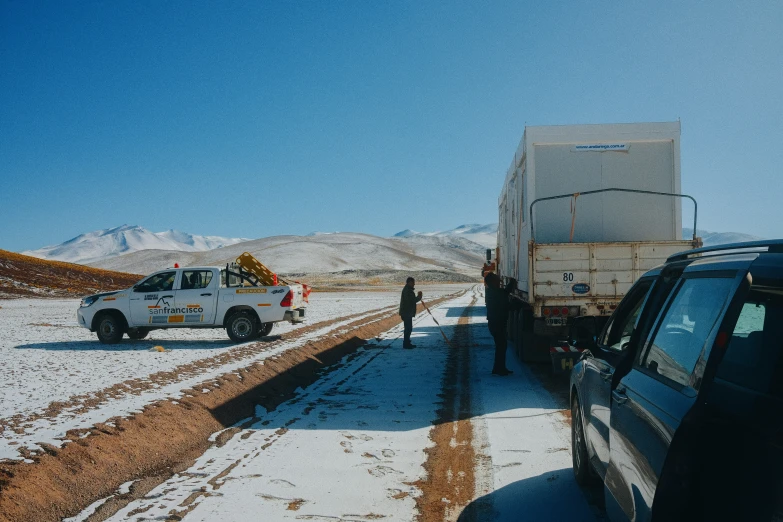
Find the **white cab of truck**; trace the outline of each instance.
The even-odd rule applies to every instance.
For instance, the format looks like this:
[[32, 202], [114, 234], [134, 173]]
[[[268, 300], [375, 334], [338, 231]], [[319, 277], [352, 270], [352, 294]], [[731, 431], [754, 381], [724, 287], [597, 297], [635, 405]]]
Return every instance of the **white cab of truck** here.
[[569, 325], [579, 316], [609, 316], [635, 281], [649, 269], [662, 263], [672, 254], [700, 246], [699, 238], [682, 239], [682, 199], [695, 211], [695, 199], [681, 193], [680, 164], [680, 122], [547, 126], [527, 127], [505, 178], [499, 199], [499, 223], [496, 259], [499, 276], [519, 282], [515, 295], [524, 305], [509, 318], [509, 334], [523, 358], [529, 361], [546, 361], [553, 341], [567, 338]]
[[235, 342], [247, 342], [269, 333], [276, 322], [284, 321], [299, 323], [304, 321], [308, 290], [303, 284], [287, 284], [283, 286], [261, 286], [253, 275], [231, 266], [223, 267], [207, 267], [170, 268], [151, 274], [127, 290], [92, 295], [82, 299], [77, 315], [79, 325], [96, 333], [101, 343], [110, 344], [119, 342], [126, 333], [130, 339], [143, 339], [151, 330], [169, 328], [226, 328], [228, 336]]

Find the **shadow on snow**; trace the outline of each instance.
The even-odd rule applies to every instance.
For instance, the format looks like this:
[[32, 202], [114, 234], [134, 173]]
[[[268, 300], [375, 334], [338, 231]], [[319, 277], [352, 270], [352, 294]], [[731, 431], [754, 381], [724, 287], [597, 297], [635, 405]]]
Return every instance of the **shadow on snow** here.
[[[14, 349], [21, 350], [26, 349], [60, 351], [93, 351], [112, 352], [148, 350], [155, 346], [160, 345], [167, 349], [176, 350], [206, 350], [230, 347], [237, 344], [227, 339], [190, 340], [182, 339], [152, 339], [134, 340], [124, 339], [119, 343], [111, 345], [102, 344], [97, 339], [86, 341], [64, 341], [32, 343], [14, 346]], [[281, 335], [273, 335], [261, 338], [254, 342], [271, 342], [281, 339]]]

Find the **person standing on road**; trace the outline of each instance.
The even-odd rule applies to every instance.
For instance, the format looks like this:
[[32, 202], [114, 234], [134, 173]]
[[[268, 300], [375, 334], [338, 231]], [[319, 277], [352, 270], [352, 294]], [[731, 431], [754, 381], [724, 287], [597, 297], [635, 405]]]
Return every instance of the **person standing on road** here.
[[403, 348], [410, 349], [416, 347], [410, 341], [413, 325], [412, 320], [416, 313], [416, 303], [422, 300], [422, 293], [420, 290], [417, 295], [414, 290], [415, 286], [415, 279], [412, 277], [407, 277], [406, 284], [402, 290], [400, 303], [399, 312], [404, 324], [404, 337]]
[[501, 376], [505, 376], [514, 373], [506, 368], [506, 351], [507, 343], [506, 336], [508, 313], [512, 307], [509, 301], [510, 292], [516, 287], [516, 281], [511, 279], [506, 287], [502, 289], [500, 277], [493, 273], [488, 273], [485, 278], [486, 290], [486, 305], [488, 325], [489, 330], [493, 337], [495, 344], [495, 354], [492, 374]]

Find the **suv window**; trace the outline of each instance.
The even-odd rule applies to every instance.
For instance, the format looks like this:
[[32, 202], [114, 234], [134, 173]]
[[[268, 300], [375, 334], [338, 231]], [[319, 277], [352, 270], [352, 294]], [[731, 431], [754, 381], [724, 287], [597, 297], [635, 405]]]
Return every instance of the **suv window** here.
[[603, 347], [617, 352], [621, 352], [625, 350], [636, 327], [644, 303], [653, 283], [653, 279], [640, 280], [632, 289], [623, 300], [608, 324], [600, 343]]
[[660, 375], [684, 386], [689, 385], [690, 377], [698, 360], [706, 341], [725, 308], [734, 280], [729, 278], [693, 278], [685, 280], [679, 288], [659, 326], [642, 366], [651, 372]]
[[780, 379], [783, 373], [783, 296], [780, 289], [752, 289], [744, 304], [725, 353], [716, 373], [717, 378], [756, 392], [783, 397], [783, 384]]
[[153, 275], [136, 286], [133, 292], [155, 292], [172, 290], [176, 274], [175, 270], [170, 272], [166, 272]]
[[206, 270], [189, 270], [187, 271], [183, 271], [180, 287], [180, 289], [200, 289], [208, 287], [213, 276], [212, 271]]

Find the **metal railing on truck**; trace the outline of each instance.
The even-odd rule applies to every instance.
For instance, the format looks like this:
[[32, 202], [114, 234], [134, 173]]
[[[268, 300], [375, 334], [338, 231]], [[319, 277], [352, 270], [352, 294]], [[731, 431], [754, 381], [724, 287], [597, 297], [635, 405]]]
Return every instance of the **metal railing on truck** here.
[[694, 205], [693, 242], [698, 240], [696, 231], [697, 221], [697, 204], [696, 199], [689, 195], [641, 190], [618, 188], [606, 188], [596, 190], [566, 194], [536, 199], [530, 205], [529, 211], [531, 231], [531, 240], [535, 241], [533, 213], [534, 206], [539, 202], [567, 198], [574, 198], [574, 207], [572, 213], [572, 222], [570, 239], [572, 243], [575, 223], [575, 203], [577, 198], [581, 196], [607, 192], [620, 192], [642, 194], [684, 198], [690, 199]]

